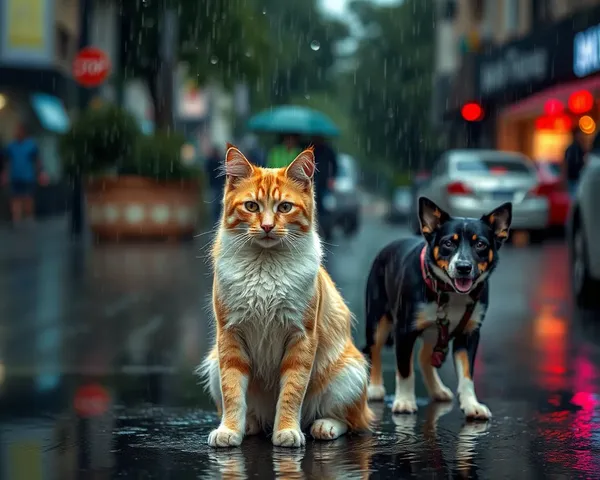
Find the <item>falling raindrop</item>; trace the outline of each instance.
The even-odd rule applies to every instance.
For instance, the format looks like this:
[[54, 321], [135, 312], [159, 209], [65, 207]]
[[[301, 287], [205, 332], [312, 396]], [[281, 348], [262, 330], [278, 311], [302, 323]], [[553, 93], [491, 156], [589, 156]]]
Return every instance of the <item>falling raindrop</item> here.
[[320, 44], [317, 40], [313, 40], [310, 45], [310, 48], [314, 51], [318, 51], [320, 48]]
[[218, 58], [214, 55], [210, 57], [210, 63], [214, 65], [218, 63]]
[[262, 14], [265, 15], [266, 15], [267, 12], [266, 7], [263, 7]]
[[245, 53], [245, 56], [249, 58], [252, 57], [252, 52], [251, 50], [247, 50]]
[[387, 112], [389, 118], [393, 118], [394, 117], [394, 113], [392, 108], [389, 108]]
[[310, 93], [309, 95], [308, 93], [304, 95], [304, 98], [308, 100], [309, 98], [310, 100]]

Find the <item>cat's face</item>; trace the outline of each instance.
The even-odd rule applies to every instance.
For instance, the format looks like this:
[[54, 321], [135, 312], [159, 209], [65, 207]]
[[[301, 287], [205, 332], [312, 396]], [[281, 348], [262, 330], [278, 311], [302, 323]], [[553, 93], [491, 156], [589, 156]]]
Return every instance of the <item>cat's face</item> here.
[[313, 230], [314, 199], [312, 178], [315, 170], [315, 161], [312, 149], [304, 150], [287, 168], [273, 169], [262, 168], [252, 165], [238, 149], [228, 145], [225, 162], [225, 171], [227, 178], [224, 194], [224, 202], [222, 228], [230, 234], [242, 236], [249, 243], [254, 243], [266, 249], [293, 243]]

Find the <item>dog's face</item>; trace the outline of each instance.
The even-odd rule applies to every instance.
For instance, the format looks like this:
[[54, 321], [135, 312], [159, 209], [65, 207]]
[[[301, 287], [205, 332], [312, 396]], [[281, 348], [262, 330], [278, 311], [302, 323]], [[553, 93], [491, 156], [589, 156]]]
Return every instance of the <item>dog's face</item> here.
[[479, 219], [469, 218], [453, 218], [428, 199], [422, 196], [419, 200], [419, 215], [421, 231], [429, 246], [428, 265], [437, 278], [452, 286], [457, 293], [466, 294], [470, 292], [490, 275], [497, 263], [497, 252], [508, 237], [512, 216], [512, 203], [504, 203], [491, 212]]

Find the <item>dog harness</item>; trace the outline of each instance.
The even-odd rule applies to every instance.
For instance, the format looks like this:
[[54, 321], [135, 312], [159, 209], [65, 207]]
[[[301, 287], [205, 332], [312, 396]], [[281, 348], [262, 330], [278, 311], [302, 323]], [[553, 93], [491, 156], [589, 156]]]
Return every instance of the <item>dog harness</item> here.
[[[477, 301], [479, 298], [482, 288], [481, 284], [469, 294], [473, 302], [468, 304], [462, 317], [459, 323], [452, 333], [449, 330], [449, 321], [447, 316], [438, 316], [436, 320], [438, 335], [437, 341], [432, 353], [431, 360], [431, 365], [439, 369], [445, 361], [448, 351], [451, 338], [461, 333], [464, 329], [471, 318]], [[435, 295], [438, 307], [438, 312], [445, 310], [439, 308], [447, 304], [449, 300], [448, 293], [454, 291], [451, 285], [439, 281], [432, 276], [425, 261], [427, 249], [427, 244], [422, 249], [420, 256], [420, 262], [423, 279], [429, 291]]]

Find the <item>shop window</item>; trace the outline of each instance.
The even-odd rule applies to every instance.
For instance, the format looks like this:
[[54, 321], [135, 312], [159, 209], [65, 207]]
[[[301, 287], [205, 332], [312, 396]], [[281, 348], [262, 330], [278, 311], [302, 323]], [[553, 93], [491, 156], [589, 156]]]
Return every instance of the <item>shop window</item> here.
[[68, 31], [64, 28], [60, 26], [56, 26], [56, 43], [57, 55], [60, 61], [68, 61], [70, 58], [70, 49], [71, 39]]
[[544, 24], [552, 20], [553, 6], [551, 0], [532, 0], [532, 22], [534, 27], [540, 24]]
[[484, 7], [485, 0], [471, 0], [471, 4], [472, 18], [476, 21], [474, 22], [479, 22], [481, 21], [483, 17]]
[[443, 20], [450, 21], [454, 20], [456, 16], [457, 5], [456, 4], [456, 0], [446, 0], [441, 3], [442, 6], [441, 17]]
[[504, 16], [505, 30], [507, 34], [511, 34], [516, 33], [519, 29], [519, 8], [520, 10], [519, 0], [504, 0]]
[[497, 20], [496, 14], [497, 4], [497, 0], [485, 0], [483, 7], [482, 30], [482, 35], [485, 39], [489, 39], [493, 37], [494, 31], [494, 26]]

